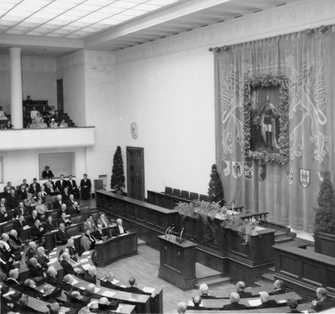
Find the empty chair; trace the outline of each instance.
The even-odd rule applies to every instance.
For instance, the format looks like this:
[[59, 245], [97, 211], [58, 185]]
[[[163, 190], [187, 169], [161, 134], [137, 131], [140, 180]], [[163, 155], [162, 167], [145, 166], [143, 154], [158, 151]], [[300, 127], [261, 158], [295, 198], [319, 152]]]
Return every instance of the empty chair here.
[[190, 196], [188, 191], [182, 190], [181, 193], [181, 197], [185, 199], [189, 199]]
[[198, 193], [190, 192], [190, 200], [195, 200], [199, 199], [199, 194]]
[[180, 197], [181, 191], [178, 189], [173, 189], [172, 195], [173, 194], [175, 196], [176, 196]]
[[208, 195], [200, 194], [200, 201], [207, 201], [208, 203], [209, 199]]
[[171, 196], [172, 192], [172, 188], [170, 187], [165, 187], [165, 194], [170, 194]]

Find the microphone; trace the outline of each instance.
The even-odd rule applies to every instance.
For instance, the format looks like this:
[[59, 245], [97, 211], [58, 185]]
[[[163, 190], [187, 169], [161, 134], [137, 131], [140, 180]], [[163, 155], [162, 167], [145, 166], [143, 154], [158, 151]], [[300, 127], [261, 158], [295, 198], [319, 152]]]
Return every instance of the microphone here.
[[184, 229], [183, 227], [182, 229], [179, 236], [180, 240], [181, 240], [183, 235]]
[[169, 232], [170, 235], [175, 228], [174, 224], [170, 229]]

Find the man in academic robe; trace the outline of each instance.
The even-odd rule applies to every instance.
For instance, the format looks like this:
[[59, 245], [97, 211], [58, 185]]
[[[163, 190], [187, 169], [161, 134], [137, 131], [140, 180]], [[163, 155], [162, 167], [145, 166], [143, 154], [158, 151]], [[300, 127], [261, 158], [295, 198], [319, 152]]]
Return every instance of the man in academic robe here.
[[83, 179], [81, 179], [80, 186], [81, 193], [81, 197], [83, 200], [87, 200], [90, 199], [91, 195], [91, 188], [92, 184], [90, 178], [89, 180], [87, 174], [84, 174], [83, 177]]
[[55, 187], [57, 192], [61, 194], [63, 194], [65, 187], [67, 187], [67, 183], [64, 178], [64, 175], [62, 174], [61, 173], [60, 178], [58, 181], [56, 181]]
[[39, 183], [38, 183], [36, 178], [34, 178], [32, 183], [29, 188], [29, 193], [34, 194], [32, 195], [37, 196], [37, 194], [41, 191], [41, 187]]

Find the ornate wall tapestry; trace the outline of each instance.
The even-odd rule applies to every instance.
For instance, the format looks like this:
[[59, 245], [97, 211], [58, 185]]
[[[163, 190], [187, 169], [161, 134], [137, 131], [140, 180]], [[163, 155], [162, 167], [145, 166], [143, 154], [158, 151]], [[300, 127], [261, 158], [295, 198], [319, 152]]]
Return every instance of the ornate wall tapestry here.
[[314, 214], [320, 179], [319, 172], [330, 170], [334, 177], [335, 160], [335, 34], [333, 25], [296, 33], [214, 49], [216, 102], [216, 164], [223, 180], [226, 200], [235, 201], [252, 210], [269, 210], [271, 220], [308, 231], [313, 231]]

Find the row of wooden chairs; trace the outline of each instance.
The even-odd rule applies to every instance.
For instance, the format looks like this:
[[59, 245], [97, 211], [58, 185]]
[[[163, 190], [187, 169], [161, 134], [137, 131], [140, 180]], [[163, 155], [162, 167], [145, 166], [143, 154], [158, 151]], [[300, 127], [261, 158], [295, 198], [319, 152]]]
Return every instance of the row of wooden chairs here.
[[178, 189], [169, 187], [165, 187], [165, 194], [185, 199], [186, 200], [194, 200], [209, 201], [209, 199], [208, 195], [201, 194]]

